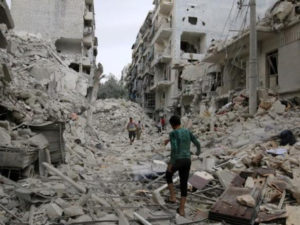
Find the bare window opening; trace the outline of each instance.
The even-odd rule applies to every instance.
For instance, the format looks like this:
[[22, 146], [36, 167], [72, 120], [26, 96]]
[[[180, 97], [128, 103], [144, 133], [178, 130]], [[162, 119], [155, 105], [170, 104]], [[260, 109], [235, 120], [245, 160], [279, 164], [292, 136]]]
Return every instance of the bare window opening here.
[[74, 71], [79, 72], [80, 68], [79, 70], [80, 67], [78, 63], [71, 63], [69, 66], [69, 68], [73, 69]]
[[267, 69], [268, 75], [278, 75], [278, 50], [277, 50], [273, 52], [272, 52], [268, 54], [267, 53], [266, 59], [267, 57]]
[[212, 76], [213, 82], [212, 86], [211, 87], [211, 91], [216, 91], [218, 87], [221, 87], [222, 85], [222, 78], [221, 73], [217, 72], [209, 74]]
[[84, 26], [86, 27], [90, 27], [94, 24], [92, 24], [92, 20], [84, 20]]
[[181, 36], [181, 49], [183, 53], [188, 53], [201, 54], [205, 52], [206, 45], [205, 42], [205, 34], [194, 33], [190, 32], [183, 32], [183, 34]]
[[97, 48], [94, 48], [94, 49], [93, 53], [95, 57], [98, 55], [98, 51]]
[[145, 107], [147, 108], [151, 108], [151, 109], [155, 108], [155, 94], [151, 93], [146, 93], [145, 96]]
[[82, 71], [84, 72], [82, 73], [90, 74], [91, 72], [91, 68], [89, 67], [84, 66]]
[[197, 53], [197, 51], [196, 47], [188, 42], [184, 41], [182, 41], [181, 44], [181, 50], [185, 52], [192, 53]]
[[188, 19], [189, 23], [193, 25], [197, 25], [198, 19], [197, 17], [189, 17]]
[[55, 45], [57, 52], [61, 53], [70, 54], [81, 54], [81, 40], [79, 39], [74, 39], [60, 38], [55, 41]]
[[271, 52], [270, 53], [266, 55], [266, 66], [268, 78], [268, 83], [267, 84], [269, 88], [273, 88], [277, 87], [279, 83], [278, 78], [278, 50]]

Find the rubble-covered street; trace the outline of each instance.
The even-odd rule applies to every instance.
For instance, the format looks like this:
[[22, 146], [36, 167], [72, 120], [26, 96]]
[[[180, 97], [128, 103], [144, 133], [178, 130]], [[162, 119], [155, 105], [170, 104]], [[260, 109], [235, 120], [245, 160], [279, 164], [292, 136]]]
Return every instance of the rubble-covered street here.
[[[170, 117], [170, 109], [156, 109], [149, 113], [149, 107], [138, 101], [137, 84], [128, 84], [131, 99], [97, 99], [96, 95], [103, 75], [102, 65], [96, 66], [96, 47], [91, 19], [94, 13], [91, 1], [83, 1], [81, 10], [84, 15], [84, 34], [92, 35], [92, 43], [87, 43], [61, 38], [59, 44], [38, 34], [13, 29], [15, 25], [5, 0], [0, 1], [0, 225], [127, 225], [131, 224], [156, 225], [191, 224], [236, 225], [271, 224], [300, 225], [300, 93], [294, 90], [283, 96], [271, 88], [257, 87], [258, 110], [253, 115], [248, 112], [251, 95], [246, 87], [231, 90], [226, 102], [221, 101], [225, 98], [209, 93], [204, 95], [201, 84], [205, 79], [194, 80], [193, 96], [187, 104], [182, 91], [180, 97], [181, 105], [176, 100], [173, 105], [179, 105], [185, 109], [181, 113], [182, 127], [190, 130], [201, 142], [201, 154], [197, 157], [195, 146], [191, 148], [191, 169], [188, 181], [188, 193], [184, 217], [177, 212], [180, 195], [179, 176], [174, 174], [177, 202], [171, 204], [165, 176], [171, 153], [171, 144], [164, 145], [172, 129], [167, 120], [166, 130], [158, 126], [157, 119]], [[299, 19], [299, 1], [284, 1], [271, 8], [284, 18], [288, 15]], [[141, 121], [143, 127], [141, 137], [130, 144], [128, 137], [127, 125], [130, 117], [136, 122]], [[182, 70], [184, 76], [192, 76], [202, 66], [191, 64], [184, 65], [173, 64]], [[163, 14], [170, 13], [173, 2], [154, 1], [158, 11]], [[145, 78], [146, 84], [150, 83], [158, 96], [162, 90], [172, 84], [158, 82], [154, 85]], [[277, 21], [279, 31], [288, 22]], [[158, 64], [168, 62], [168, 56], [163, 56]], [[69, 47], [82, 48], [75, 55]], [[147, 88], [143, 86], [146, 96], [153, 102]], [[87, 57], [91, 60], [90, 65], [83, 62]], [[209, 54], [218, 50], [212, 47]], [[128, 75], [127, 82], [134, 80]], [[19, 25], [23, 18], [17, 17]], [[290, 83], [299, 84], [296, 79]], [[146, 20], [153, 15], [151, 11]]]

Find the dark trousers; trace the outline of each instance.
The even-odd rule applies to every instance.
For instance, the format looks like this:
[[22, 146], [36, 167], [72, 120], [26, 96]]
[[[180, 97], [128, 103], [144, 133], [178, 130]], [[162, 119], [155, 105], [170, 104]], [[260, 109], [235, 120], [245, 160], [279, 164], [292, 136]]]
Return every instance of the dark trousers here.
[[189, 159], [178, 159], [172, 167], [171, 172], [167, 171], [166, 174], [166, 179], [168, 184], [172, 184], [173, 182], [172, 178], [175, 172], [179, 171], [180, 183], [181, 197], [186, 197], [187, 195], [187, 186], [189, 175], [191, 164], [191, 160]]

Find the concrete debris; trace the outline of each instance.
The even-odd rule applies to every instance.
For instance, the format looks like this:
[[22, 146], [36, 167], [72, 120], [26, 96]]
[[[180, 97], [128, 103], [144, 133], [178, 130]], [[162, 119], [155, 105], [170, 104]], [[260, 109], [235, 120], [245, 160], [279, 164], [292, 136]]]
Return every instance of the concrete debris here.
[[5, 128], [0, 127], [0, 141], [1, 145], [6, 146], [12, 145], [11, 144], [11, 137], [8, 133], [8, 130], [4, 129]]
[[250, 195], [241, 195], [243, 196], [239, 196], [238, 195], [237, 200], [241, 205], [247, 206], [253, 208], [256, 206], [256, 202], [254, 198]]
[[79, 206], [70, 206], [72, 207], [65, 208], [63, 211], [66, 216], [71, 217], [75, 217], [84, 215], [83, 209]]
[[277, 114], [284, 113], [286, 108], [285, 105], [281, 104], [281, 103], [280, 101], [276, 101], [272, 106], [270, 110], [272, 111], [270, 112], [279, 113]]
[[53, 220], [57, 219], [61, 217], [63, 213], [63, 210], [57, 205], [53, 203], [50, 204], [46, 206], [45, 206], [47, 214], [48, 217]]
[[287, 211], [288, 217], [286, 223], [286, 225], [295, 225], [299, 223], [300, 217], [300, 208], [298, 205], [297, 207], [293, 206], [287, 206]]

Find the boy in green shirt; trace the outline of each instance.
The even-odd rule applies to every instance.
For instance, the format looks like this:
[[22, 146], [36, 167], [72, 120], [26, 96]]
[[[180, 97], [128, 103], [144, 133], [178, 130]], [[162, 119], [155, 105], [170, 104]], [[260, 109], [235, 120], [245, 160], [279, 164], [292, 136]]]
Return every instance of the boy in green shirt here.
[[185, 212], [184, 210], [186, 201], [187, 193], [187, 186], [189, 175], [191, 163], [191, 158], [190, 147], [191, 141], [197, 148], [196, 154], [199, 155], [201, 149], [200, 144], [196, 137], [188, 130], [181, 127], [181, 122], [179, 116], [172, 116], [169, 121], [173, 129], [169, 136], [169, 140], [167, 140], [165, 144], [167, 144], [170, 140], [171, 148], [171, 157], [166, 174], [166, 178], [168, 186], [170, 193], [170, 197], [169, 201], [176, 203], [176, 196], [172, 178], [175, 172], [177, 171], [179, 172], [180, 182], [181, 195], [180, 206], [177, 211], [181, 216], [185, 216]]

